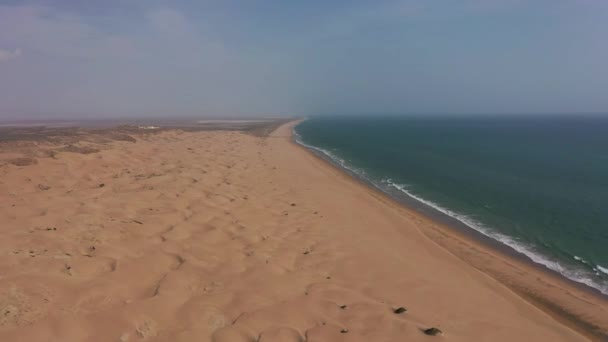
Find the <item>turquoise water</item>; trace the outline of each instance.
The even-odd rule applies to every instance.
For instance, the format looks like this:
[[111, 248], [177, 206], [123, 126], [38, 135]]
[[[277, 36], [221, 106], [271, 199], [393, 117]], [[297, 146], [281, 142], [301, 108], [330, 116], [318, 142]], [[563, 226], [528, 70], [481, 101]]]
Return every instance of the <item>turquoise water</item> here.
[[515, 249], [541, 264], [571, 279], [589, 285], [608, 295], [608, 116], [543, 116], [410, 117], [358, 118], [339, 117], [310, 119], [295, 127], [297, 140], [393, 196], [412, 197]]

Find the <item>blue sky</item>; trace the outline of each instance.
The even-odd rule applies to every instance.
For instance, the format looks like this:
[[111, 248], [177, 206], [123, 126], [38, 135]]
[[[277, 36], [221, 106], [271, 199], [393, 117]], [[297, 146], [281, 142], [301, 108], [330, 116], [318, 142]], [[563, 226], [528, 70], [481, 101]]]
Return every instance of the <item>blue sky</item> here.
[[233, 116], [337, 114], [448, 113], [608, 112], [608, 0], [398, 0], [376, 1], [224, 1], [216, 0], [188, 1], [132, 0], [83, 1], [70, 0], [0, 1], [0, 118], [157, 116]]

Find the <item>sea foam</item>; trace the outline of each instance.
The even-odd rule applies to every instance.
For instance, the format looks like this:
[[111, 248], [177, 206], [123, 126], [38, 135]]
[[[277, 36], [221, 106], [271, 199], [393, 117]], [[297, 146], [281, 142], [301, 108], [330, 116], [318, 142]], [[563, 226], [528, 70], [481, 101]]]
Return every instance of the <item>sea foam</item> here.
[[[536, 263], [544, 266], [572, 280], [596, 289], [603, 293], [608, 295], [608, 286], [597, 283], [594, 279], [590, 278], [588, 272], [570, 267], [564, 266], [559, 262], [551, 259], [536, 251], [533, 247], [518, 241], [511, 237], [493, 230], [481, 223], [467, 216], [448, 209], [414, 194], [408, 190], [406, 185], [394, 183], [391, 179], [386, 179], [382, 182], [400, 191], [410, 197], [438, 211], [455, 219], [486, 236], [498, 241], [510, 247], [516, 251], [526, 256]], [[608, 274], [608, 269], [602, 267], [598, 265], [596, 269]], [[589, 264], [580, 257], [575, 256], [575, 259], [584, 263]]]
[[333, 162], [339, 166], [361, 177], [365, 178], [366, 174], [364, 170], [359, 168], [354, 167], [348, 163], [343, 159], [339, 157], [335, 154], [327, 150], [307, 144], [303, 142], [300, 135], [294, 129], [293, 134], [297, 143], [309, 149], [320, 153], [328, 158]]
[[598, 266], [597, 264], [596, 269], [603, 273], [608, 275], [608, 268], [603, 267], [599, 265]]

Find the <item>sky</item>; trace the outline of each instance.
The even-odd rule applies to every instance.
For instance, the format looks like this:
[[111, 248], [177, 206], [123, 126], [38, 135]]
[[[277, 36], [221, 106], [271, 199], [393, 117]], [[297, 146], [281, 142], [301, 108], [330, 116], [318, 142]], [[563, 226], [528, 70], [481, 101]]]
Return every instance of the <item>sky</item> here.
[[57, 118], [184, 117], [225, 117], [334, 114], [465, 113], [567, 113], [608, 112], [608, 0], [380, 0], [376, 1], [196, 0], [183, 1], [141, 0], [0, 0], [0, 119]]

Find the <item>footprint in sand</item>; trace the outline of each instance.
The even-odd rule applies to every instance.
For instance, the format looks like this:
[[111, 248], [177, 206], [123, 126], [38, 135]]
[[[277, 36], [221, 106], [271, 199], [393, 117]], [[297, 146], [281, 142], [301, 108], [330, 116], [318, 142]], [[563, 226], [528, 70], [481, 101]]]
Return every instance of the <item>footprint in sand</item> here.
[[142, 339], [146, 339], [151, 337], [155, 337], [158, 334], [155, 322], [149, 319], [144, 319], [142, 320], [136, 324], [135, 331], [138, 337]]
[[258, 340], [260, 342], [302, 342], [306, 340], [299, 331], [294, 328], [290, 327], [274, 327], [269, 329], [268, 329], [261, 333]]

